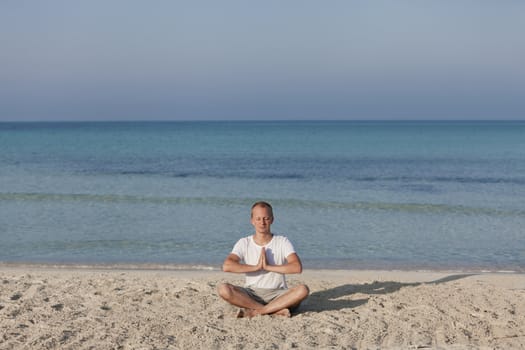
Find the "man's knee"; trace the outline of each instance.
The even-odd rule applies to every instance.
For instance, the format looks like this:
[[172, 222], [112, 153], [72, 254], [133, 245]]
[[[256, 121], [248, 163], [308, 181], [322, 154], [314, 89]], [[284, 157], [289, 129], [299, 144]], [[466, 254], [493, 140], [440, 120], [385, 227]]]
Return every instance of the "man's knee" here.
[[227, 283], [220, 283], [217, 287], [217, 291], [219, 296], [224, 299], [227, 300], [231, 299], [233, 292], [233, 286]]
[[309, 296], [310, 291], [307, 285], [303, 284], [296, 286], [296, 292], [300, 300], [303, 300]]

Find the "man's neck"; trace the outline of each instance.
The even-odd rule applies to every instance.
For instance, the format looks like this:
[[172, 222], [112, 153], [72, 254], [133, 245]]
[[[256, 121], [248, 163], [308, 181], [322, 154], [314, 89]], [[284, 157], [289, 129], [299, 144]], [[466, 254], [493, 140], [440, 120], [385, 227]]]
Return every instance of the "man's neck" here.
[[274, 235], [270, 232], [266, 233], [255, 232], [255, 233], [253, 236], [254, 241], [259, 245], [263, 246], [267, 244], [272, 240], [273, 236]]

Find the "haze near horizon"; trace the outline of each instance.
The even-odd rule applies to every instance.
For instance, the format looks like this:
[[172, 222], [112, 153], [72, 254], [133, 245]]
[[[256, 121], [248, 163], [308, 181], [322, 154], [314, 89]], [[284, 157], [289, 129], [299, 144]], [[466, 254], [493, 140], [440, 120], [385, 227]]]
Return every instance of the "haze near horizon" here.
[[46, 1], [4, 1], [0, 3], [0, 39], [2, 46], [0, 57], [0, 121], [97, 120], [259, 120], [301, 119], [386, 120], [392, 119], [499, 120], [523, 120], [525, 116], [525, 3], [520, 1], [360, 1], [271, 1], [259, 2], [229, 1], [94, 1], [78, 2], [52, 0]]

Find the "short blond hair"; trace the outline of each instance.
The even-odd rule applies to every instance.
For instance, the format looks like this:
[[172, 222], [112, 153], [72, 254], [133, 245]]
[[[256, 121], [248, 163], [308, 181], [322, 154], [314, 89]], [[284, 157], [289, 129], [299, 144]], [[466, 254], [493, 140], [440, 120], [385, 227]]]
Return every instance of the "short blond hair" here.
[[255, 203], [254, 203], [251, 208], [251, 217], [253, 217], [253, 209], [257, 207], [261, 207], [266, 208], [270, 211], [271, 216], [273, 219], [273, 210], [272, 206], [268, 203], [264, 201], [259, 201]]

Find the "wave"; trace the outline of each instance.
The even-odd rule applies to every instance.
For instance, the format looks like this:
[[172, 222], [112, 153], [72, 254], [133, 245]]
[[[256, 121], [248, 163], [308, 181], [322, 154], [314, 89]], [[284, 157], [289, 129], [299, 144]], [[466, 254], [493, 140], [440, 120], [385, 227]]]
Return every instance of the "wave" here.
[[0, 200], [23, 201], [47, 201], [58, 202], [73, 201], [82, 202], [123, 203], [139, 203], [164, 204], [244, 204], [245, 201], [233, 198], [215, 197], [162, 197], [148, 196], [128, 195], [106, 194], [78, 194], [56, 193], [0, 193]]
[[[269, 200], [274, 204], [279, 207], [326, 209], [361, 210], [374, 210], [409, 213], [446, 214], [525, 217], [525, 210], [519, 209], [507, 209], [458, 205], [427, 203], [403, 203], [358, 201], [352, 202], [328, 201], [303, 199], [277, 198]], [[234, 205], [249, 206], [258, 199], [255, 198], [206, 197], [184, 197], [150, 196], [107, 194], [79, 194], [57, 193], [0, 193], [0, 201], [26, 201], [57, 202], [78, 202], [113, 203], [179, 205], [197, 204], [220, 206], [230, 206]]]
[[434, 182], [441, 183], [445, 182], [454, 183], [495, 184], [510, 184], [525, 185], [525, 178], [511, 178], [489, 177], [469, 177], [447, 176], [431, 176], [427, 177], [423, 176], [419, 177], [408, 176], [390, 177], [379, 177], [365, 176], [363, 177], [352, 177], [348, 179], [351, 180], [365, 182], [385, 182], [389, 181], [406, 182]]
[[213, 178], [262, 179], [288, 179], [295, 180], [320, 179], [341, 179], [360, 182], [379, 182], [418, 183], [423, 182], [427, 184], [440, 183], [481, 184], [500, 184], [525, 185], [525, 177], [515, 176], [460, 176], [448, 175], [435, 176], [424, 172], [415, 176], [402, 171], [398, 176], [381, 176], [355, 173], [356, 168], [366, 168], [366, 166], [356, 166], [352, 169], [343, 164], [336, 163], [313, 167], [313, 162], [298, 165], [292, 170], [277, 172], [267, 172], [262, 165], [260, 169], [238, 170], [236, 164], [231, 164], [223, 167], [207, 169], [197, 167], [193, 170], [179, 170], [167, 168], [160, 168], [150, 167], [146, 169], [122, 169], [100, 168], [92, 169], [88, 168], [77, 171], [82, 174], [99, 175], [99, 174], [112, 175], [141, 176], [156, 176], [176, 178]]
[[220, 248], [225, 250], [231, 247], [231, 242], [213, 241], [183, 241], [176, 239], [153, 240], [139, 239], [125, 239], [108, 238], [104, 239], [72, 240], [44, 240], [24, 242], [16, 242], [16, 248], [10, 250], [14, 251], [21, 248], [25, 250], [34, 252], [43, 251], [90, 251], [99, 252], [108, 249], [116, 249], [130, 251], [155, 251], [158, 253], [165, 251], [171, 252], [174, 251], [200, 251]]
[[216, 264], [196, 264], [160, 263], [152, 263], [148, 262], [142, 263], [139, 262], [135, 263], [130, 262], [126, 263], [106, 263], [102, 262], [98, 263], [90, 262], [78, 262], [76, 261], [68, 263], [64, 262], [57, 263], [49, 262], [13, 261], [5, 262], [0, 260], [0, 268], [2, 267], [22, 269], [32, 268], [43, 269], [70, 270], [122, 270], [126, 271], [130, 270], [163, 271], [193, 271], [220, 272], [223, 270]]
[[176, 178], [204, 177], [221, 178], [231, 177], [240, 178], [277, 179], [305, 179], [305, 175], [291, 173], [287, 174], [244, 174], [237, 174], [233, 175], [221, 173], [221, 174], [216, 173], [196, 172], [169, 172], [161, 173], [154, 171], [145, 170], [143, 171], [122, 171], [117, 173], [117, 175], [158, 175], [171, 177]]

